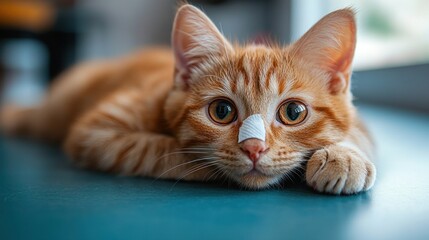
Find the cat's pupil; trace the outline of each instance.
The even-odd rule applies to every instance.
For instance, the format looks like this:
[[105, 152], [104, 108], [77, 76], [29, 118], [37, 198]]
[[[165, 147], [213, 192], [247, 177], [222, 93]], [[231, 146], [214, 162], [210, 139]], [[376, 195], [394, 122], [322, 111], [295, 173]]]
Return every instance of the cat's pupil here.
[[224, 101], [223, 101], [219, 103], [216, 108], [216, 114], [219, 119], [223, 119], [228, 116], [228, 114], [232, 112], [232, 108], [230, 104], [228, 102]]
[[295, 121], [305, 109], [302, 105], [293, 102], [287, 105], [286, 111], [287, 115], [290, 120]]

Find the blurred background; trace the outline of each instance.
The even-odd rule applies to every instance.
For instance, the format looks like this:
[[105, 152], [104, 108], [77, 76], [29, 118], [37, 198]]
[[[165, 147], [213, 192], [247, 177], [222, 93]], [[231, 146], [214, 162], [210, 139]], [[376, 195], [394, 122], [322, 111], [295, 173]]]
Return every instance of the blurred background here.
[[[358, 1], [342, 0], [195, 0], [189, 2], [201, 8], [223, 32], [227, 38], [243, 42], [273, 39], [283, 43], [288, 43], [297, 39], [320, 18], [326, 14], [339, 8], [352, 7], [357, 11], [358, 31], [358, 43], [354, 62], [353, 91], [358, 101], [429, 112], [429, 6], [426, 0], [364, 0]], [[80, 61], [117, 56], [148, 46], [169, 44], [171, 27], [178, 1], [169, 0], [16, 0], [0, 0], [0, 79], [2, 100], [27, 105], [35, 104], [55, 77], [66, 68]]]

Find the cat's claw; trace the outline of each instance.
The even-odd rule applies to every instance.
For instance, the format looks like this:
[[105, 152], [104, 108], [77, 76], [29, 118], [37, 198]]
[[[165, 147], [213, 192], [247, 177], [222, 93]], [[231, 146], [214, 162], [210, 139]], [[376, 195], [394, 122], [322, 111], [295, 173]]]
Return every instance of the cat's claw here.
[[306, 178], [307, 184], [319, 192], [323, 192], [335, 194], [352, 194], [368, 190], [373, 186], [376, 175], [375, 165], [364, 156], [362, 156], [353, 150], [349, 148], [337, 145], [333, 145], [317, 151], [314, 154], [307, 163]]

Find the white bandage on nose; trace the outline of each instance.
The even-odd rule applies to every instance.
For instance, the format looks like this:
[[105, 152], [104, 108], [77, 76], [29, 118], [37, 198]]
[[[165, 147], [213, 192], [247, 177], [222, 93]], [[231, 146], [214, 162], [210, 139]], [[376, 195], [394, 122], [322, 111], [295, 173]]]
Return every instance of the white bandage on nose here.
[[250, 116], [244, 120], [242, 125], [239, 130], [238, 141], [239, 144], [245, 140], [252, 138], [261, 139], [259, 140], [265, 141], [265, 133], [266, 135], [264, 123], [261, 114], [255, 114]]

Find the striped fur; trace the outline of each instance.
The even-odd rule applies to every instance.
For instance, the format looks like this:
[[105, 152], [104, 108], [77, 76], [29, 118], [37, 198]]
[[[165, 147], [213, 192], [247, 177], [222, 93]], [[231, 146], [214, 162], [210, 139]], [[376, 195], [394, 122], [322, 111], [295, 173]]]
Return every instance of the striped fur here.
[[[287, 47], [258, 45], [234, 46], [227, 41], [201, 11], [189, 5], [184, 5], [178, 11], [173, 31], [173, 52], [167, 49], [150, 49], [121, 59], [83, 64], [67, 72], [57, 81], [40, 107], [30, 109], [6, 108], [2, 110], [2, 128], [8, 133], [29, 135], [45, 139], [64, 142], [65, 149], [75, 163], [79, 166], [122, 174], [176, 179], [197, 180], [232, 179], [244, 187], [258, 189], [277, 184], [280, 180], [293, 174], [307, 162], [306, 179], [309, 185], [322, 192], [350, 194], [369, 189], [374, 183], [375, 169], [371, 161], [372, 144], [367, 132], [359, 119], [351, 101], [350, 84], [351, 64], [354, 50], [355, 32], [353, 12], [347, 9], [332, 13], [324, 18], [297, 42]], [[237, 142], [238, 130], [243, 120], [254, 114], [262, 114], [266, 126], [268, 151], [264, 154], [253, 171], [253, 164], [241, 150]], [[229, 98], [235, 105], [238, 112], [238, 120], [226, 126], [214, 124], [207, 115], [207, 106], [216, 98]], [[280, 123], [276, 117], [279, 106], [285, 101], [292, 99], [299, 100], [306, 104], [309, 114], [305, 121], [295, 126], [286, 126]]]

